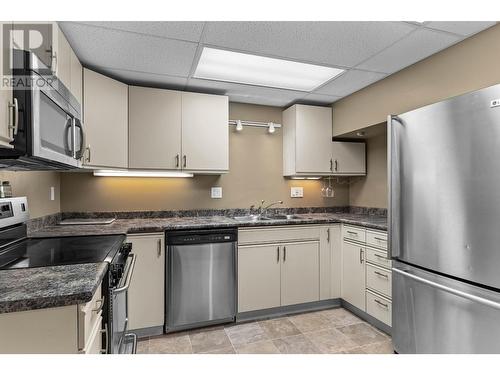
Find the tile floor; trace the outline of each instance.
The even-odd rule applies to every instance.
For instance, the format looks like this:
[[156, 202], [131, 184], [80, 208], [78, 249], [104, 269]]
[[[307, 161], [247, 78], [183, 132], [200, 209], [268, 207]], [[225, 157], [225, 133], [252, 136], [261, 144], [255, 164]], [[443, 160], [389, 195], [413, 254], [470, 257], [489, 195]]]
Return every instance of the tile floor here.
[[292, 315], [271, 319], [211, 327], [157, 336], [141, 339], [138, 343], [137, 354], [186, 354], [199, 353], [222, 354], [317, 354], [322, 353], [333, 354], [337, 353], [370, 354], [393, 354], [391, 337], [342, 308]]

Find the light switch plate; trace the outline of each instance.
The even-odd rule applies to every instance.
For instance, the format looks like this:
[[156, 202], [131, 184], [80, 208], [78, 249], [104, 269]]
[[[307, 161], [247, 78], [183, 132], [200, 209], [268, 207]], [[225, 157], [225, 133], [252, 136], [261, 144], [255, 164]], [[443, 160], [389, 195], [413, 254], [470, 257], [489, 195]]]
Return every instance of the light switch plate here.
[[289, 195], [293, 198], [302, 198], [304, 195], [303, 191], [303, 187], [291, 187], [291, 195]]
[[212, 187], [211, 190], [211, 198], [217, 199], [221, 199], [222, 197], [222, 187]]

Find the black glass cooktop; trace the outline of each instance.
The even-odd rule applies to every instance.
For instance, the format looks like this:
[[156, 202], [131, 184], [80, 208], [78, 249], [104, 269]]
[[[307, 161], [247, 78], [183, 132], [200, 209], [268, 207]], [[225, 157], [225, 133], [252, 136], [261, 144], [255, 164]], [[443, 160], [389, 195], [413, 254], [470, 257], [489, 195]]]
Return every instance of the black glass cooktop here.
[[107, 235], [103, 236], [88, 236], [30, 239], [26, 239], [3, 250], [0, 250], [0, 269], [30, 268], [35, 267], [63, 265], [101, 262], [107, 260], [111, 260], [120, 248], [125, 238], [125, 235]]

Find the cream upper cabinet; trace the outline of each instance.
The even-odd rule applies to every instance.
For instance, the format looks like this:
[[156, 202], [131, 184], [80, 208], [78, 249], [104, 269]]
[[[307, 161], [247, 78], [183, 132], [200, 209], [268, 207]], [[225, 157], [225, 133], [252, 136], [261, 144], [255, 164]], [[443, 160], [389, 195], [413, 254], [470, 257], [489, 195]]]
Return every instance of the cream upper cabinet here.
[[342, 245], [342, 269], [341, 292], [341, 297], [347, 302], [365, 312], [365, 250], [364, 246], [344, 241]]
[[84, 165], [98, 167], [111, 167], [124, 168], [128, 167], [128, 86], [122, 83], [88, 69], [84, 69], [84, 95], [83, 106], [86, 147], [84, 155]]
[[71, 56], [72, 50], [65, 36], [55, 23], [53, 27], [54, 39], [58, 38], [57, 39], [57, 48], [53, 50], [54, 58], [53, 56], [55, 67], [55, 73], [59, 80], [61, 80], [66, 87], [71, 90]]
[[223, 172], [229, 170], [229, 143], [228, 112], [228, 97], [226, 96], [182, 92], [182, 168], [187, 171], [214, 172], [218, 171]]
[[83, 85], [83, 70], [82, 66], [75, 53], [71, 49], [70, 54], [70, 60], [71, 64], [70, 69], [70, 89], [72, 93], [82, 106], [83, 93], [82, 89]]
[[159, 234], [139, 235], [132, 235], [127, 237], [127, 241], [132, 243], [132, 253], [137, 256], [136, 264], [129, 289], [128, 296], [129, 322], [129, 328], [133, 330], [145, 328], [163, 326], [165, 317], [164, 313], [165, 309], [165, 288], [165, 250], [164, 233]]
[[181, 169], [181, 128], [182, 124], [181, 105], [181, 92], [168, 90], [130, 86], [129, 91], [129, 168], [156, 169]]
[[238, 251], [238, 312], [243, 312], [271, 308], [280, 306], [280, 250], [278, 245], [250, 245], [248, 246], [239, 246]]
[[333, 142], [332, 149], [333, 168], [335, 174], [360, 175], [366, 175], [366, 156], [365, 143], [355, 142], [337, 142]]
[[281, 285], [281, 306], [317, 301], [319, 300], [319, 241], [295, 243], [283, 244], [280, 249], [282, 254]]
[[[13, 99], [12, 90], [7, 89], [7, 87], [1, 87], [0, 92], [0, 146], [2, 147], [13, 148], [8, 142], [12, 141], [12, 131], [9, 125], [12, 125], [13, 117], [12, 115], [13, 111]], [[12, 22], [0, 22], [0, 47], [2, 57], [7, 56], [9, 53], [10, 43], [12, 36], [8, 36], [9, 43], [4, 43], [4, 32], [10, 32], [12, 29]], [[3, 66], [4, 59], [0, 57], [0, 77], [7, 78], [4, 74], [4, 69], [8, 68]]]
[[284, 176], [305, 175], [324, 175], [331, 174], [332, 122], [332, 108], [304, 105], [294, 105], [283, 112], [283, 156]]

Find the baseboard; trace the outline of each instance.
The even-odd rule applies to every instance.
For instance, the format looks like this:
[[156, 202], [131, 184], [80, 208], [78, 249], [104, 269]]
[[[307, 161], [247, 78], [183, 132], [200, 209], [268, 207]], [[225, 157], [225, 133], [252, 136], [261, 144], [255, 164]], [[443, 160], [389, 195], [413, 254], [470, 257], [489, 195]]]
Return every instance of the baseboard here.
[[342, 307], [356, 315], [390, 336], [392, 336], [392, 331], [391, 327], [382, 322], [363, 311], [349, 303], [344, 300], [341, 300]]
[[138, 338], [142, 338], [151, 336], [155, 336], [162, 335], [164, 332], [164, 326], [157, 326], [155, 327], [150, 327], [139, 329], [133, 330], [129, 330], [129, 332], [134, 333], [136, 334]]
[[236, 319], [237, 322], [242, 322], [256, 319], [260, 319], [273, 318], [283, 316], [289, 314], [307, 312], [316, 311], [330, 308], [339, 307], [341, 306], [341, 300], [338, 298], [332, 299], [307, 303], [293, 305], [260, 310], [240, 313], [237, 314]]

